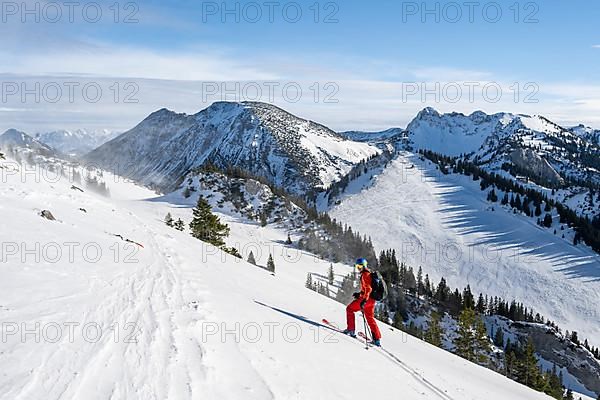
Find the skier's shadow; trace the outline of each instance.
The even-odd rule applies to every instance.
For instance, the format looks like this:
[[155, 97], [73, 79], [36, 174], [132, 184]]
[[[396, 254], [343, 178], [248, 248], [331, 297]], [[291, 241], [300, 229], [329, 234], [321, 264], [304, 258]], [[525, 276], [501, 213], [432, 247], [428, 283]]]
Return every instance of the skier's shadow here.
[[332, 331], [337, 332], [337, 330], [330, 326], [311, 320], [303, 316], [289, 312], [289, 311], [284, 310], [268, 305], [256, 300], [254, 300], [255, 303], [273, 310], [308, 324], [317, 327], [327, 329]]

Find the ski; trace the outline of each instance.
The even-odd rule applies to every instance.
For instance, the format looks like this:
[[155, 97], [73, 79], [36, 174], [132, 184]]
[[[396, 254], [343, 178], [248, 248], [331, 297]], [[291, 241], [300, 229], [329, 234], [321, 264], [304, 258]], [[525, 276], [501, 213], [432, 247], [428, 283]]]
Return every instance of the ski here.
[[[338, 327], [326, 319], [322, 319], [322, 321], [321, 322], [329, 328], [339, 333], [349, 337], [353, 337], [351, 336], [346, 334]], [[362, 332], [357, 332], [357, 334], [354, 338], [364, 345], [366, 345], [365, 349], [369, 349], [373, 345], [370, 343], [365, 343], [362, 338], [364, 337], [364, 333]]]

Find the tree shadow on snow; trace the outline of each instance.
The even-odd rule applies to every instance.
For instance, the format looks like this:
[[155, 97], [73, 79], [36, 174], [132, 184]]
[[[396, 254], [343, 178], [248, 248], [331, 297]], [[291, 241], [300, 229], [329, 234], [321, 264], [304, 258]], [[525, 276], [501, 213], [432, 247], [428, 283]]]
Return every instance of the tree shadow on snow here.
[[[549, 262], [555, 271], [562, 273], [570, 279], [581, 278], [587, 278], [586, 282], [600, 282], [600, 256], [588, 248], [576, 247], [559, 237], [561, 230], [554, 236], [550, 230], [536, 226], [529, 218], [509, 214], [501, 208], [500, 202], [493, 204], [486, 202], [481, 203], [481, 194], [473, 194], [479, 192], [478, 181], [476, 188], [470, 185], [462, 186], [466, 180], [459, 180], [454, 176], [448, 177], [437, 174], [433, 171], [428, 170], [424, 172], [426, 178], [435, 181], [436, 192], [442, 206], [438, 211], [442, 216], [442, 223], [462, 236], [478, 235], [477, 239], [471, 246], [489, 246], [496, 251], [509, 252], [504, 254], [516, 254], [523, 257], [528, 256]], [[496, 211], [491, 211], [492, 206]]]

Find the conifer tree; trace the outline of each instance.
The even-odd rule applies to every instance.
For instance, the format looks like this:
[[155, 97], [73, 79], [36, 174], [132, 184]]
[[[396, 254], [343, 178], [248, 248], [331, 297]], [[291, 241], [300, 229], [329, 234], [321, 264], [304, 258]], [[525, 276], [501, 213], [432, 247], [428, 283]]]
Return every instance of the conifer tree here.
[[251, 250], [248, 256], [247, 261], [247, 262], [253, 265], [256, 265], [256, 262], [255, 257], [252, 251]]
[[484, 298], [482, 293], [480, 293], [477, 303], [476, 307], [475, 308], [477, 312], [478, 313], [483, 315], [486, 311], [486, 302]]
[[470, 361], [475, 361], [475, 345], [476, 347], [475, 333], [473, 327], [476, 318], [474, 310], [470, 309], [464, 309], [459, 315], [457, 336], [454, 342], [456, 349], [456, 354]]
[[535, 347], [530, 337], [524, 351], [523, 356], [518, 369], [518, 377], [519, 381], [527, 386], [538, 389], [538, 382], [540, 373], [538, 367], [538, 361], [535, 355]]
[[433, 296], [433, 287], [432, 289], [431, 284], [428, 273], [425, 276], [425, 284], [424, 282], [426, 296], [430, 298]]
[[561, 400], [563, 395], [564, 390], [563, 387], [562, 382], [557, 372], [556, 364], [554, 364], [552, 370], [548, 374], [548, 380], [546, 394], [550, 395], [556, 399]]
[[267, 270], [268, 270], [273, 273], [275, 272], [275, 264], [271, 253], [269, 256], [269, 258], [267, 264]]
[[179, 219], [174, 223], [173, 227], [179, 231], [184, 231], [185, 227], [185, 224], [181, 218], [177, 218]]
[[220, 219], [214, 214], [212, 213], [210, 205], [204, 197], [200, 196], [196, 206], [193, 211], [193, 219], [190, 225], [191, 232], [193, 237], [211, 244], [217, 247], [222, 247], [225, 245], [224, 238], [228, 237], [230, 230], [228, 225], [221, 223]]
[[174, 223], [173, 219], [170, 213], [167, 213], [166, 217], [165, 215], [165, 224], [169, 227], [173, 227]]
[[334, 283], [335, 277], [333, 268], [333, 264], [330, 264], [330, 266], [328, 272], [328, 283], [329, 285], [333, 285]]
[[431, 319], [429, 323], [429, 327], [425, 333], [424, 337], [427, 342], [437, 347], [442, 347], [443, 328], [440, 322], [442, 317], [436, 312], [431, 312]]
[[420, 296], [424, 295], [425, 293], [425, 286], [423, 280], [423, 273], [422, 268], [420, 265], [419, 268], [417, 275], [417, 295]]
[[309, 289], [314, 290], [313, 280], [312, 278], [312, 274], [308, 272], [306, 280], [305, 287]]
[[543, 221], [543, 225], [548, 228], [550, 228], [552, 225], [553, 220], [551, 215], [547, 213], [545, 216]]
[[289, 233], [288, 233], [286, 242], [284, 242], [288, 245], [291, 245], [292, 244], [292, 240]]
[[481, 317], [477, 317], [475, 323], [475, 336], [476, 344], [475, 342], [476, 350], [476, 358], [479, 363], [484, 365], [488, 362], [491, 349], [489, 338], [487, 334], [487, 330], [484, 322]]
[[394, 314], [393, 320], [392, 322], [392, 326], [400, 330], [405, 331], [405, 328], [403, 318], [401, 312], [397, 311]]
[[[515, 379], [515, 370], [517, 363], [516, 355], [515, 354], [513, 350], [512, 349], [506, 352], [505, 361], [505, 368], [504, 372], [507, 377], [511, 379]], [[510, 339], [509, 342], [510, 344]]]
[[495, 333], [494, 338], [494, 345], [500, 348], [504, 348], [504, 332], [502, 328], [500, 327], [499, 326]]

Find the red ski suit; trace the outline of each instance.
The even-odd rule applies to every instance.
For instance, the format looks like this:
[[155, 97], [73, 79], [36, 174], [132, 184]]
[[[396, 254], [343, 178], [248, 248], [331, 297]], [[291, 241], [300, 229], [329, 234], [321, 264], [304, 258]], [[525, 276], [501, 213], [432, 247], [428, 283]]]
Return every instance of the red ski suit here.
[[375, 319], [374, 316], [374, 312], [376, 301], [370, 297], [372, 289], [371, 272], [365, 269], [361, 273], [361, 288], [360, 297], [352, 302], [347, 307], [347, 329], [355, 332], [355, 313], [362, 310], [361, 309], [360, 305], [363, 300], [366, 300], [363, 310], [365, 316], [374, 340], [377, 340], [381, 338], [381, 334]]

